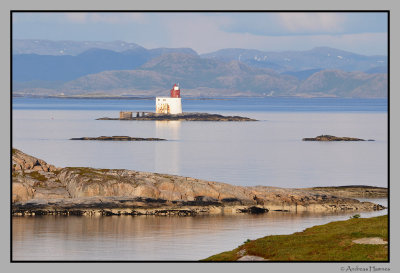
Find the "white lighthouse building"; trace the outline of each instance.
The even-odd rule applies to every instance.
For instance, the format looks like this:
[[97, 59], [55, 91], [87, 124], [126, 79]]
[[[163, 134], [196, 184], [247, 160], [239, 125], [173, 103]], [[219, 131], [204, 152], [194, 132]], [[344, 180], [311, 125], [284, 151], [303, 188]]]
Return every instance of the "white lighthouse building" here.
[[173, 87], [170, 91], [170, 97], [156, 97], [156, 113], [169, 114], [181, 114], [182, 112], [182, 105], [181, 101], [179, 85], [175, 83]]

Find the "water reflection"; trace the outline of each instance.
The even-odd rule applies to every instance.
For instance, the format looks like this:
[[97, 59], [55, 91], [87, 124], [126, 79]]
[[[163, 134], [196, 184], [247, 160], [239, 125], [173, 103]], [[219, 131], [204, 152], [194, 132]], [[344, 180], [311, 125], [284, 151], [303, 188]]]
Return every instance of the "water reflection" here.
[[165, 173], [176, 174], [180, 174], [180, 148], [179, 141], [181, 137], [181, 121], [155, 121], [156, 131], [156, 136], [160, 138], [168, 139], [168, 142], [159, 142], [155, 143], [154, 148], [154, 155], [155, 168], [156, 172]]
[[[284, 234], [290, 234], [315, 225], [324, 224], [332, 221], [348, 219], [355, 212], [341, 213], [293, 213], [271, 212], [264, 215], [225, 215], [182, 217], [140, 216], [132, 217], [128, 216], [96, 217], [64, 217], [60, 216], [28, 217], [13, 217], [13, 259], [18, 260], [198, 260], [220, 252], [232, 249], [243, 243], [247, 239], [255, 239], [269, 235]], [[360, 213], [362, 217], [369, 217], [386, 214], [385, 211]]]
[[181, 121], [155, 121], [156, 129], [157, 136], [161, 138], [163, 137], [175, 140], [179, 140], [180, 138]]

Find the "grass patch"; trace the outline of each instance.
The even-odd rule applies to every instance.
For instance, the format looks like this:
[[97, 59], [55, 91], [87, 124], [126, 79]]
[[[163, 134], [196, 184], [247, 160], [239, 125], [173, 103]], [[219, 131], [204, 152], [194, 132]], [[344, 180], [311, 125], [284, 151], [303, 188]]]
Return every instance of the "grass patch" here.
[[80, 175], [99, 175], [99, 173], [94, 170], [94, 169], [86, 167], [68, 167], [64, 169], [66, 169], [70, 171], [73, 171]]
[[105, 173], [110, 171], [110, 169], [97, 169], [86, 167], [67, 167], [66, 169], [77, 172], [78, 174], [83, 175], [93, 175], [97, 176], [102, 175]]
[[34, 172], [26, 173], [26, 175], [28, 175], [32, 178], [41, 182], [44, 182], [48, 180], [45, 176], [41, 174], [36, 171], [32, 171]]
[[80, 176], [83, 176], [89, 178], [89, 182], [88, 180], [87, 183], [93, 182], [95, 183], [104, 182], [109, 180], [113, 180], [117, 179], [117, 177], [112, 175], [107, 174], [105, 174], [111, 170], [109, 169], [97, 169], [85, 167], [68, 167], [64, 169], [67, 169], [68, 171], [72, 171]]
[[352, 242], [353, 240], [366, 237], [379, 237], [387, 241], [388, 239], [388, 217], [387, 215], [371, 218], [355, 218], [345, 221], [334, 222], [323, 225], [312, 227], [300, 232], [289, 235], [279, 235], [269, 236], [248, 242], [241, 246], [233, 250], [212, 256], [203, 261], [236, 261], [241, 256], [237, 253], [244, 249], [248, 255], [259, 256], [272, 261], [388, 261], [388, 250], [387, 245], [378, 245], [356, 244]]
[[236, 260], [241, 257], [236, 253], [239, 251], [239, 248], [236, 249], [231, 251], [223, 252], [219, 254], [215, 255], [203, 260], [204, 261], [236, 261]]

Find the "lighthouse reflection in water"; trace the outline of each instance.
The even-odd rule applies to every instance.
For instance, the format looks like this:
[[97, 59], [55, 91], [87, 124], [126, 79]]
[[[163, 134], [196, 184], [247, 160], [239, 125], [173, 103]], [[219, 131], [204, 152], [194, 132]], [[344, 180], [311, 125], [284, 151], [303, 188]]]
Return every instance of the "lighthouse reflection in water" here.
[[169, 143], [162, 141], [155, 143], [155, 170], [162, 173], [180, 174], [180, 151], [179, 144], [181, 137], [181, 121], [155, 121], [156, 131], [157, 137], [167, 139]]

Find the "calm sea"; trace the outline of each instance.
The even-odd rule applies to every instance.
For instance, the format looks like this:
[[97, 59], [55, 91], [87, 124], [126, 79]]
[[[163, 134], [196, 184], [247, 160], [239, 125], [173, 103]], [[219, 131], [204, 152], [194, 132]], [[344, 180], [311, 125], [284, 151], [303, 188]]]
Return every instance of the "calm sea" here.
[[[200, 260], [221, 252], [234, 249], [248, 239], [255, 239], [270, 235], [278, 235], [291, 234], [316, 225], [325, 224], [332, 221], [346, 220], [356, 213], [302, 214], [272, 212], [264, 215], [221, 215], [188, 217], [170, 216], [123, 216], [95, 217], [53, 216], [13, 217], [13, 260], [91, 260], [128, 261], [150, 260], [154, 261], [181, 260]], [[361, 217], [370, 217], [388, 214], [386, 209], [382, 211], [360, 213]], [[370, 201], [387, 206], [387, 199], [372, 200]]]
[[[127, 169], [180, 175], [246, 186], [258, 185], [288, 187], [356, 185], [387, 186], [388, 177], [387, 170], [388, 141], [387, 128], [387, 101], [383, 99], [281, 98], [241, 98], [210, 100], [183, 100], [184, 112], [203, 112], [245, 116], [260, 120], [256, 122], [105, 121], [95, 120], [100, 117], [118, 117], [120, 110], [143, 111], [154, 111], [154, 100], [51, 99], [13, 98], [13, 147], [60, 167], [75, 166]], [[271, 234], [287, 234], [318, 224], [349, 218], [348, 214], [295, 215], [280, 213], [261, 216], [217, 216], [184, 218], [174, 217], [110, 217], [100, 218], [78, 217], [13, 217], [13, 259], [154, 260], [196, 260], [236, 247], [248, 238], [253, 239]], [[71, 137], [124, 135], [135, 137], [156, 137], [169, 139], [164, 142], [129, 142], [69, 141]], [[356, 137], [376, 140], [372, 142], [333, 142], [329, 143], [303, 142], [301, 138], [318, 136], [322, 134]], [[362, 214], [366, 217], [387, 212], [383, 212]]]
[[[215, 100], [183, 100], [184, 111], [197, 111], [244, 116], [260, 120], [256, 122], [220, 122], [150, 121], [117, 121], [95, 120], [100, 117], [119, 117], [119, 110], [150, 111], [154, 110], [154, 100], [98, 100], [13, 98], [13, 147], [60, 167], [75, 166], [127, 169], [180, 175], [239, 185], [260, 185], [290, 187], [357, 185], [387, 186], [387, 100], [333, 99], [304, 99], [282, 98]], [[87, 136], [91, 137], [115, 135], [164, 138], [170, 140], [163, 142], [129, 142], [71, 141], [70, 138]], [[318, 136], [322, 134], [356, 137], [376, 140], [372, 142], [333, 142], [327, 143], [303, 142], [301, 138]]]

